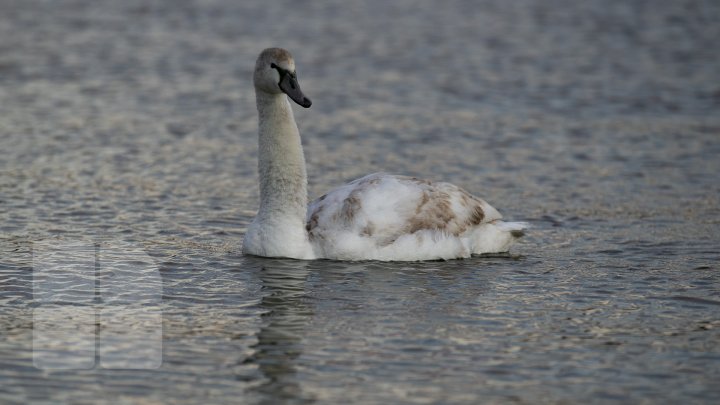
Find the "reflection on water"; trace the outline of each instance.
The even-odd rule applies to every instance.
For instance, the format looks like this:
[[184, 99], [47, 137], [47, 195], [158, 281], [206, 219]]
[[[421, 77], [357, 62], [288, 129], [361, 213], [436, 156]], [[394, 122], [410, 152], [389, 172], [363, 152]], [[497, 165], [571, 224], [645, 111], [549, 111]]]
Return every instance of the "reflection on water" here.
[[308, 273], [306, 262], [257, 259], [260, 269], [259, 276], [262, 283], [263, 296], [260, 302], [260, 307], [264, 312], [261, 317], [264, 324], [257, 334], [257, 343], [252, 347], [255, 351], [245, 362], [257, 364], [265, 380], [255, 389], [270, 398], [269, 402], [292, 399], [301, 397], [302, 391], [299, 381], [296, 377], [297, 368], [296, 363], [297, 359], [302, 353], [302, 342], [313, 314], [313, 309], [309, 306], [305, 286]]
[[[0, 4], [0, 263], [0, 403], [359, 403], [718, 402], [720, 371], [720, 222], [720, 159], [720, 58], [715, 50], [720, 33], [720, 3], [709, 1], [658, 2], [533, 0], [432, 2], [428, 0], [292, 2], [76, 0], [59, 5], [54, 2], [12, 1]], [[396, 263], [268, 260], [240, 255], [241, 238], [257, 207], [257, 119], [250, 79], [257, 51], [267, 46], [285, 46], [294, 53], [312, 108], [296, 112], [308, 163], [311, 197], [351, 179], [380, 170], [454, 182], [494, 204], [508, 219], [531, 222], [532, 229], [511, 254], [448, 262]]]

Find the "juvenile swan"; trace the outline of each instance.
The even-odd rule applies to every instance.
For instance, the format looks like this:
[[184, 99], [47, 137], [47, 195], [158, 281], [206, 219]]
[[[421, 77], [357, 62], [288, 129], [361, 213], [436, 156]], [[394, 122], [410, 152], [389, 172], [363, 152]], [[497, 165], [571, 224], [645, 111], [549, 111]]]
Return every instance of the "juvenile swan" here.
[[455, 185], [381, 173], [368, 175], [333, 190], [308, 205], [306, 167], [299, 133], [288, 98], [308, 109], [312, 103], [300, 89], [292, 56], [284, 49], [268, 48], [258, 56], [254, 73], [254, 83], [259, 120], [259, 152], [260, 208], [245, 236], [242, 252], [258, 256], [317, 259], [407, 261], [462, 258], [484, 253], [505, 252], [516, 239], [523, 235], [526, 224], [503, 222], [498, 211], [483, 200], [468, 193]]

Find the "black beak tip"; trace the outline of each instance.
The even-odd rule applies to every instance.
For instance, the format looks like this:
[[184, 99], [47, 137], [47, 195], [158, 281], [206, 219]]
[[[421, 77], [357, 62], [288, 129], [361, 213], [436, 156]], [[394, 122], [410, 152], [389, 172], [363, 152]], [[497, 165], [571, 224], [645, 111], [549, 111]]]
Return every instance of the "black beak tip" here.
[[309, 98], [305, 97], [303, 97], [303, 100], [301, 104], [302, 107], [307, 108], [311, 107], [312, 103], [312, 102]]

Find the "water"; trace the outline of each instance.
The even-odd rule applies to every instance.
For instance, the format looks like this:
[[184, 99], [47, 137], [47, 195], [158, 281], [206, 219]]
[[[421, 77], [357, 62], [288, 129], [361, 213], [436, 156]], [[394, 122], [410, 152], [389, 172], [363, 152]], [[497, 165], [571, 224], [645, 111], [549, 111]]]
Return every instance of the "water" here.
[[[720, 182], [720, 59], [716, 50], [720, 31], [720, 9], [716, 2], [530, 1], [435, 2], [425, 1], [313, 2], [157, 1], [0, 1], [0, 403], [440, 403], [717, 402], [720, 397]], [[507, 255], [446, 262], [395, 263], [269, 260], [242, 256], [239, 245], [257, 206], [255, 106], [250, 77], [256, 55], [266, 46], [283, 46], [295, 53], [301, 85], [315, 105], [296, 111], [308, 161], [311, 196], [370, 172], [384, 171], [451, 181], [488, 200], [510, 219], [531, 222], [532, 232]], [[65, 272], [56, 280], [42, 271], [47, 256]], [[81, 357], [62, 350], [64, 343], [87, 349]], [[57, 349], [33, 353], [33, 321], [38, 348], [55, 344]], [[144, 338], [132, 344], [122, 337], [133, 332]]]

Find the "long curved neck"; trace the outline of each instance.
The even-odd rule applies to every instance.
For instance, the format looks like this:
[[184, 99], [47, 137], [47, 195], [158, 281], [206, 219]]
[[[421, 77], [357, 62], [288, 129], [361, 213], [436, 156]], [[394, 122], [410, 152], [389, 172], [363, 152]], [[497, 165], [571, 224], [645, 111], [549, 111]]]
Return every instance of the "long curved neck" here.
[[259, 117], [259, 163], [260, 195], [261, 201], [258, 216], [263, 219], [288, 220], [299, 220], [303, 230], [307, 206], [307, 179], [305, 161], [299, 133], [288, 99], [284, 94], [275, 95], [256, 90], [256, 99]]

